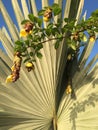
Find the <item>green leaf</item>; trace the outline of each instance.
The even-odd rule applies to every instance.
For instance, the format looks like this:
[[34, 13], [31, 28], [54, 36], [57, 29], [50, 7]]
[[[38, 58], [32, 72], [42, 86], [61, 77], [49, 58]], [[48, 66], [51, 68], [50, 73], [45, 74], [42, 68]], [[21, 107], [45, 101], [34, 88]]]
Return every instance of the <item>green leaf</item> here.
[[76, 45], [72, 43], [68, 45], [70, 46], [68, 47], [71, 47], [75, 52], [76, 48]]
[[37, 46], [39, 49], [43, 48], [42, 42], [41, 44], [40, 42]]
[[55, 27], [51, 29], [51, 33], [54, 37], [55, 36], [60, 33], [57, 27]]
[[33, 14], [29, 14], [28, 16], [31, 21], [34, 22], [35, 22], [35, 18]]
[[31, 52], [29, 53], [31, 57], [35, 55], [33, 54], [35, 53]]
[[58, 34], [57, 36], [61, 41], [63, 37], [63, 35], [62, 34]]
[[14, 51], [17, 52], [17, 51], [21, 52], [20, 49], [21, 51], [21, 47], [19, 46], [15, 46]]
[[35, 43], [32, 42], [31, 45], [31, 46], [34, 50], [36, 47]]
[[44, 40], [46, 35], [43, 33], [41, 35], [41, 39], [43, 39]]
[[48, 29], [52, 29], [53, 27], [53, 23], [49, 23], [47, 27]]
[[30, 43], [29, 44], [29, 40], [25, 40], [25, 43], [28, 47]]
[[67, 24], [68, 28], [68, 29], [72, 30], [75, 26], [74, 27], [75, 21], [73, 21], [75, 20], [71, 21]]
[[40, 58], [42, 58], [42, 54], [40, 52], [36, 52], [38, 53], [36, 54], [38, 58], [42, 59]]
[[67, 32], [67, 29], [63, 27], [64, 28], [61, 28], [62, 35], [63, 34]]
[[22, 46], [18, 45], [16, 45], [14, 49], [15, 51], [19, 51], [21, 54], [23, 51]]
[[41, 39], [42, 38], [38, 35], [34, 35], [33, 40], [33, 42], [39, 42]]
[[36, 45], [35, 52], [38, 52], [41, 48], [42, 50], [43, 46], [42, 43], [40, 43]]
[[28, 49], [26, 47], [21, 47], [21, 52], [24, 52]]
[[56, 7], [56, 8], [53, 9], [54, 16], [59, 15], [61, 12], [61, 8]]
[[34, 34], [38, 33], [39, 29], [38, 28], [34, 28], [33, 30], [33, 34]]
[[98, 17], [98, 9], [94, 11], [91, 15], [93, 17]]
[[60, 41], [58, 40], [57, 40], [54, 47], [55, 47], [56, 50], [59, 46]]
[[55, 25], [57, 28], [61, 28], [63, 22], [60, 18], [59, 20], [58, 18], [57, 23], [55, 23]]
[[41, 27], [42, 23], [42, 19], [39, 18], [33, 15], [34, 14], [29, 14], [28, 16], [30, 20], [34, 23], [38, 23], [38, 26]]
[[23, 41], [18, 40], [14, 43], [17, 45], [23, 45]]
[[42, 19], [38, 18], [36, 19], [37, 21], [35, 22], [37, 22], [39, 27], [41, 27], [42, 23]]
[[27, 63], [25, 62], [30, 61], [30, 57], [27, 58], [22, 62]]
[[74, 50], [76, 50], [76, 45], [75, 47], [72, 43], [71, 46], [71, 48]]
[[31, 59], [30, 62], [36, 62], [36, 60], [35, 59]]
[[64, 20], [66, 23], [70, 20], [68, 18], [64, 18]]
[[54, 16], [59, 15], [57, 14], [61, 13], [61, 9], [57, 3], [54, 3], [51, 7], [52, 11], [54, 14]]
[[52, 9], [51, 6], [46, 6], [44, 7], [45, 11], [48, 9]]
[[38, 13], [39, 16], [42, 16], [44, 14], [45, 10], [40, 10]]
[[30, 33], [28, 36], [27, 34], [27, 39], [32, 39], [32, 35]]
[[57, 8], [59, 8], [59, 4], [55, 3], [51, 6], [52, 9]]
[[24, 24], [31, 21], [26, 19], [22, 21], [21, 24]]
[[51, 34], [51, 29], [48, 29], [48, 27], [45, 31], [48, 36], [52, 35]]
[[98, 28], [94, 28], [93, 30], [98, 33]]

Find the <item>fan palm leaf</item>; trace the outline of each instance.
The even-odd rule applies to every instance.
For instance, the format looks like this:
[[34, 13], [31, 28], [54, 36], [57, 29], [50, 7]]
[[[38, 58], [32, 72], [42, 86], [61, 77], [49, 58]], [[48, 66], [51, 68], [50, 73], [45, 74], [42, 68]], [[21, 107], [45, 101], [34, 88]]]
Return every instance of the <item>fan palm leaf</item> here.
[[[64, 87], [64, 70], [66, 63], [67, 48], [65, 42], [66, 44], [66, 39], [63, 40], [59, 48], [56, 51], [53, 46], [55, 41], [50, 41], [46, 43], [41, 51], [44, 57], [41, 59], [36, 58], [35, 67], [35, 71], [28, 73], [22, 64], [21, 71], [21, 75], [19, 79], [16, 83], [6, 84], [5, 81], [6, 77], [10, 74], [10, 68], [12, 65], [13, 59], [14, 43], [19, 37], [19, 31], [22, 27], [20, 22], [27, 17], [29, 11], [34, 13], [37, 17], [37, 9], [35, 0], [29, 0], [29, 8], [26, 0], [21, 0], [22, 11], [19, 4], [17, 0], [11, 0], [14, 12], [18, 23], [18, 27], [14, 24], [6, 9], [3, 4], [2, 0], [0, 0], [0, 10], [8, 28], [7, 29], [4, 27], [0, 29], [0, 39], [6, 51], [6, 53], [0, 50], [0, 130], [66, 130], [64, 129], [71, 130], [97, 130], [98, 128], [98, 68], [98, 63], [95, 62], [98, 60], [98, 56], [97, 54], [85, 68], [85, 64], [89, 56], [94, 45], [94, 43], [88, 42], [87, 46], [84, 48], [83, 52], [80, 57], [78, 63], [80, 66], [79, 71], [76, 67], [76, 63], [75, 61], [73, 71], [74, 71], [73, 82], [73, 88], [75, 95], [72, 95], [72, 99], [70, 95], [66, 95], [65, 90], [64, 90], [62, 95], [60, 95], [60, 89], [63, 84]], [[59, 1], [60, 0], [54, 0], [54, 3], [58, 3], [62, 9], [63, 5], [64, 6], [64, 17], [71, 19], [72, 18], [79, 20], [84, 4], [84, 0], [66, 0], [66, 5], [63, 4], [63, 0]], [[41, 0], [42, 7], [48, 6], [48, 0]], [[54, 19], [57, 21], [58, 17], [61, 18], [63, 17], [60, 15]], [[44, 27], [47, 25], [44, 23]]]

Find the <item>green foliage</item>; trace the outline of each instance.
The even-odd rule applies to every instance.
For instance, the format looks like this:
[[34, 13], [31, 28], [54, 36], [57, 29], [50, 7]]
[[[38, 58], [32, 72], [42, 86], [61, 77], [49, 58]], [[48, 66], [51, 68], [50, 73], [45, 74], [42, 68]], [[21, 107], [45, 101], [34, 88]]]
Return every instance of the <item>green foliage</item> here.
[[[82, 19], [76, 26], [75, 24], [76, 20], [75, 19], [71, 19], [65, 18], [63, 20], [59, 19], [57, 19], [57, 23], [55, 23], [54, 17], [60, 14], [61, 13], [61, 9], [58, 4], [54, 3], [52, 6], [46, 7], [38, 12], [38, 14], [39, 16], [43, 16], [47, 9], [48, 10], [50, 9], [52, 12], [51, 21], [47, 23], [47, 25], [45, 29], [43, 26], [43, 21], [42, 17], [38, 17], [34, 16], [33, 14], [29, 14], [28, 17], [29, 18], [24, 20], [20, 23], [25, 25], [28, 22], [33, 24], [32, 33], [26, 32], [28, 34], [25, 39], [24, 41], [21, 37], [21, 39], [15, 42], [15, 51], [19, 51], [24, 58], [24, 62], [31, 61], [35, 62], [35, 56], [39, 57], [37, 58], [42, 58], [42, 55], [40, 50], [43, 48], [43, 44], [44, 44], [49, 41], [55, 40], [54, 48], [57, 49], [58, 49], [60, 44], [61, 44], [63, 39], [65, 39], [65, 44], [67, 44], [68, 48], [69, 49], [73, 50], [72, 52], [74, 55], [74, 52], [79, 51], [78, 47], [79, 48], [84, 45], [87, 44], [88, 39], [92, 36], [95, 38], [95, 33], [98, 32], [98, 10], [92, 13], [91, 17], [85, 21]], [[79, 46], [77, 46], [77, 43], [79, 43]], [[28, 51], [30, 49], [33, 51]], [[62, 25], [62, 23], [66, 23]], [[83, 44], [84, 42], [85, 44]], [[50, 43], [51, 45], [51, 42]]]
[[41, 59], [42, 58], [42, 54], [39, 52], [36, 53], [37, 57]]
[[38, 13], [39, 17], [40, 16], [44, 15], [45, 10], [40, 10]]
[[55, 44], [55, 48], [56, 50], [59, 46], [60, 42], [58, 39]]
[[54, 16], [55, 16], [61, 13], [61, 9], [59, 8], [54, 8], [53, 10]]
[[36, 17], [32, 14], [29, 14], [28, 17], [32, 22], [35, 22], [36, 21]]
[[23, 41], [19, 40], [18, 40], [14, 43], [17, 45], [23, 45]]
[[69, 44], [68, 45], [71, 49], [76, 50], [76, 43], [74, 41]]
[[64, 22], [68, 23], [69, 19], [68, 18], [64, 18]]
[[55, 16], [60, 14], [61, 12], [61, 8], [59, 8], [59, 5], [55, 3], [51, 6], [51, 7], [53, 11], [54, 15]]
[[93, 17], [98, 17], [98, 9], [94, 11], [91, 15]]
[[25, 23], [29, 22], [31, 21], [26, 19], [22, 21], [21, 24], [27, 24]]
[[36, 51], [38, 51], [43, 48], [43, 44], [41, 43], [40, 43], [36, 45]]

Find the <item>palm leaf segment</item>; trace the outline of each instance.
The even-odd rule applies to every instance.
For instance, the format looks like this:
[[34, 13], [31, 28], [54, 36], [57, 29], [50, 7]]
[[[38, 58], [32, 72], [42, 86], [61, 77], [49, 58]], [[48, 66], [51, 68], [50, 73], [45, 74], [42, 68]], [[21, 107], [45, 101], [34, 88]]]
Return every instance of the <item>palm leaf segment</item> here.
[[[67, 49], [65, 44], [66, 38], [56, 51], [53, 46], [54, 41], [44, 44], [44, 48], [41, 50], [44, 57], [40, 60], [36, 58], [36, 69], [28, 74], [23, 65], [21, 68], [21, 77], [16, 83], [12, 84], [5, 84], [5, 78], [9, 75], [13, 57], [13, 49], [14, 43], [19, 37], [18, 29], [13, 23], [1, 0], [0, 1], [0, 10], [2, 14], [7, 26], [11, 36], [9, 34], [5, 27], [0, 29], [0, 39], [7, 53], [7, 55], [2, 51], [0, 51], [0, 130], [48, 130], [52, 129], [56, 130], [66, 130], [64, 129], [71, 130], [97, 130], [98, 128], [98, 79], [97, 81], [98, 75], [98, 63], [96, 63], [92, 70], [91, 68], [94, 62], [95, 63], [98, 58], [97, 54], [85, 68], [85, 64], [90, 54], [94, 44], [88, 43], [80, 57], [78, 64], [80, 65], [80, 72], [75, 68], [76, 64], [74, 65], [75, 73], [73, 77], [73, 88], [77, 98], [74, 100], [68, 95], [64, 92], [62, 98], [60, 99], [61, 95], [59, 89], [64, 83], [64, 81], [62, 85], [65, 63], [66, 65], [66, 53]], [[84, 0], [81, 1], [77, 0], [66, 0], [66, 4], [64, 8], [64, 17], [73, 18], [79, 19], [83, 6]], [[29, 13], [27, 4], [25, 0], [21, 0], [22, 7], [23, 9], [23, 13], [21, 10], [17, 1], [18, 0], [11, 0], [17, 21], [19, 29], [21, 29], [21, 21], [26, 18]], [[30, 8], [37, 17], [37, 10], [35, 0], [30, 0]], [[58, 3], [62, 9], [63, 4], [63, 0], [59, 1], [60, 0], [54, 0], [54, 3]], [[42, 0], [42, 7], [47, 6], [48, 4], [48, 0]], [[45, 22], [43, 26], [46, 26]], [[58, 93], [57, 91], [58, 88]]]

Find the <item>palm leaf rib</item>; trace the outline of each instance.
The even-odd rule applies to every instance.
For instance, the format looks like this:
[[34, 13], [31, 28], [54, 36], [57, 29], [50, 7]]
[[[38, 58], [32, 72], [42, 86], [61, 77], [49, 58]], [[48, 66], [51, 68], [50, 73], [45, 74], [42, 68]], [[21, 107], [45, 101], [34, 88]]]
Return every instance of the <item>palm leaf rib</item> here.
[[[17, 21], [19, 29], [21, 29], [22, 28], [21, 23], [21, 22], [24, 18], [23, 14], [21, 10], [17, 0], [13, 1], [15, 0], [11, 0], [13, 8]], [[16, 9], [17, 7], [17, 11]]]
[[[58, 55], [59, 59], [58, 57], [57, 61], [59, 64], [58, 72], [60, 72], [56, 75], [58, 75], [57, 80], [58, 89], [57, 90], [60, 88], [62, 87], [60, 86], [64, 86], [65, 88], [65, 84], [63, 84], [65, 81], [65, 75], [64, 71], [66, 63], [67, 57], [66, 59], [67, 53], [66, 39], [65, 38], [62, 44], [61, 43], [61, 47], [60, 50], [61, 48], [60, 52], [58, 49], [59, 53], [58, 51], [59, 57]], [[70, 8], [69, 10], [67, 4], [66, 7], [68, 9], [64, 9], [68, 11], [67, 12], [66, 11], [65, 16], [69, 17], [70, 20], [71, 17], [75, 19], [77, 16], [78, 14], [79, 16], [79, 11], [81, 14], [80, 9], [80, 5], [82, 9], [84, 7], [82, 6], [84, 2], [83, 0], [81, 5], [81, 2], [80, 2], [76, 0], [76, 7], [75, 5], [73, 9], [71, 6], [73, 6], [73, 1], [69, 2], [71, 1], [67, 2], [68, 6], [70, 3]], [[60, 95], [60, 99], [61, 97], [61, 95], [59, 94], [57, 95]], [[58, 93], [60, 92], [59, 90]], [[64, 87], [63, 89], [65, 89]]]
[[36, 16], [38, 16], [37, 11], [38, 13], [35, 1], [37, 0], [29, 0], [30, 12], [31, 12]]
[[[66, 80], [64, 76], [65, 76], [65, 68], [67, 60], [67, 53], [66, 38], [61, 42], [59, 48], [55, 51], [54, 46], [55, 40], [46, 43], [42, 45], [45, 46], [41, 50], [43, 56], [41, 60], [36, 57], [35, 68], [34, 70], [28, 73], [23, 64], [22, 65], [20, 73], [20, 77], [18, 81], [14, 83], [8, 84], [5, 83], [5, 79], [11, 72], [10, 68], [13, 63], [13, 59], [14, 43], [19, 37], [19, 32], [22, 27], [21, 22], [22, 20], [27, 19], [28, 14], [32, 12], [35, 16], [39, 16], [38, 15], [37, 5], [35, 0], [28, 0], [28, 4], [26, 0], [21, 0], [22, 10], [17, 0], [11, 0], [13, 8], [18, 25], [18, 27], [14, 24], [3, 3], [2, 0], [0, 0], [0, 11], [7, 25], [7, 30], [4, 26], [0, 31], [0, 39], [5, 49], [6, 53], [0, 50], [0, 130], [66, 130], [98, 130], [98, 63], [96, 62], [98, 59], [98, 53], [86, 66], [86, 62], [89, 56], [94, 45], [93, 43], [88, 42], [80, 56], [78, 64], [81, 68], [76, 68], [76, 62], [74, 63], [73, 68], [74, 73], [72, 83], [73, 81], [73, 88], [76, 98], [76, 100], [72, 99], [70, 95], [66, 95], [65, 90], [65, 84]], [[76, 25], [80, 17], [84, 4], [84, 0], [66, 0], [66, 5], [63, 5], [63, 0], [59, 1], [60, 0], [54, 0], [54, 3], [58, 3], [62, 9], [64, 7], [64, 15], [63, 13], [55, 18], [55, 23], [60, 18], [65, 17], [70, 19], [72, 18], [77, 19]], [[42, 8], [49, 5], [49, 0], [41, 0], [41, 6]], [[46, 27], [47, 23], [43, 22], [43, 26]], [[53, 123], [56, 123], [54, 128]]]
[[25, 17], [26, 20], [28, 17], [29, 12], [28, 7], [26, 1], [26, 0], [23, 1], [21, 0], [22, 5], [23, 13]]
[[10, 17], [3, 4], [1, 0], [0, 1], [0, 10], [3, 16], [5, 21], [10, 33], [13, 40], [15, 41], [19, 38], [17, 33], [16, 30], [16, 29]]
[[[0, 39], [4, 46], [8, 54], [8, 55], [10, 58], [11, 60], [13, 57], [13, 48], [11, 44], [11, 43], [6, 36], [2, 31], [1, 29], [0, 31]], [[8, 46], [8, 44], [9, 44], [9, 45]]]

